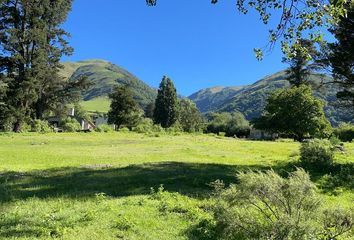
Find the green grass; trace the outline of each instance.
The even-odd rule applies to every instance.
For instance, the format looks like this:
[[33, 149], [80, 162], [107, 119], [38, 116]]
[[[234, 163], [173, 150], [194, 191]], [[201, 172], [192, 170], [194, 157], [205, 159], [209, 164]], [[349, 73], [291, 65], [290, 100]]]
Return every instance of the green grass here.
[[109, 101], [108, 97], [99, 97], [91, 100], [85, 101], [81, 101], [80, 104], [86, 111], [91, 112], [95, 112], [106, 113], [109, 111], [110, 107], [110, 99]]
[[[191, 135], [150, 137], [142, 134], [124, 133], [111, 133], [105, 134], [92, 133], [88, 134], [20, 134], [0, 135], [0, 239], [152, 239], [191, 239], [190, 230], [202, 219], [211, 218], [210, 213], [205, 210], [212, 200], [210, 196], [211, 189], [207, 184], [221, 178], [226, 184], [237, 183], [235, 173], [239, 170], [272, 168], [283, 175], [292, 170], [299, 156], [299, 144], [292, 142], [268, 142], [246, 141], [202, 135]], [[330, 176], [319, 173], [311, 174], [325, 199], [331, 204], [351, 205], [354, 196], [353, 183], [340, 174], [336, 169]], [[354, 161], [354, 144], [347, 144], [345, 153], [336, 153], [336, 163], [348, 167], [351, 177]], [[151, 188], [157, 189], [162, 183], [168, 192], [160, 197], [151, 194]]]

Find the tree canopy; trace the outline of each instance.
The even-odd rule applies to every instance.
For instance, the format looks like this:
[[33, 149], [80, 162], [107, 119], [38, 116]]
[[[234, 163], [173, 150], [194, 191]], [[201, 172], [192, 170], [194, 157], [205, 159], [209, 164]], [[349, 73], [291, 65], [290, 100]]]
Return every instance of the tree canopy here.
[[154, 117], [154, 122], [160, 125], [165, 128], [171, 127], [178, 119], [178, 102], [176, 89], [171, 79], [166, 76], [164, 76], [159, 86], [157, 98], [155, 102]]
[[14, 131], [19, 132], [23, 123], [35, 118], [43, 118], [43, 113], [47, 110], [52, 110], [55, 106], [62, 105], [77, 99], [80, 95], [80, 90], [83, 84], [83, 80], [76, 82], [68, 82], [59, 77], [58, 73], [60, 66], [60, 60], [63, 55], [68, 55], [72, 53], [72, 48], [68, 46], [66, 39], [69, 34], [61, 27], [66, 19], [69, 11], [71, 10], [72, 0], [59, 0], [55, 1], [47, 0], [40, 1], [34, 0], [19, 0], [17, 1], [0, 1], [0, 72], [1, 82], [5, 83], [7, 87], [3, 97], [2, 116], [1, 125], [8, 123], [13, 126]]
[[287, 89], [275, 91], [268, 99], [264, 114], [259, 118], [254, 120], [253, 123], [255, 128], [275, 133], [283, 134], [294, 138], [299, 141], [303, 140], [306, 136], [312, 137], [317, 136], [323, 137], [330, 134], [330, 124], [324, 114], [324, 105], [322, 101], [313, 96], [313, 93], [310, 87], [302, 84], [300, 87], [294, 87]]
[[108, 123], [117, 125], [116, 126], [117, 131], [122, 125], [126, 126], [130, 128], [134, 127], [140, 119], [140, 113], [138, 105], [134, 99], [132, 90], [126, 86], [117, 86], [109, 96], [111, 102], [110, 109], [108, 113]]

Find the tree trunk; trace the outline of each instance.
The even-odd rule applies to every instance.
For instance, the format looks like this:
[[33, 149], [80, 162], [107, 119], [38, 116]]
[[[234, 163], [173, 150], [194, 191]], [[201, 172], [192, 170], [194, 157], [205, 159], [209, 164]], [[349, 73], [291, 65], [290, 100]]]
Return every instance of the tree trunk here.
[[17, 120], [14, 125], [13, 130], [13, 132], [18, 133], [22, 132], [21, 131], [21, 124], [20, 120]]

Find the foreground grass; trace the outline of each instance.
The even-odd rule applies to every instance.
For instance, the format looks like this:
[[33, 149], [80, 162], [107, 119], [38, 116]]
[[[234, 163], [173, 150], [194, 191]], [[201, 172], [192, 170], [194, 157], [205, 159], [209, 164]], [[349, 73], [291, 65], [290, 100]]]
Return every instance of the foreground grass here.
[[[191, 229], [202, 219], [210, 218], [207, 207], [214, 199], [210, 197], [211, 189], [207, 184], [221, 178], [226, 184], [238, 182], [234, 174], [239, 170], [272, 168], [282, 174], [293, 169], [299, 156], [299, 144], [292, 142], [255, 142], [201, 135], [189, 135], [152, 137], [140, 134], [127, 133], [93, 134], [55, 134], [41, 135], [37, 134], [9, 135], [0, 135], [0, 238], [25, 239], [48, 239], [52, 238], [75, 239], [195, 239], [195, 235], [191, 234]], [[346, 153], [337, 153], [336, 162], [342, 166], [347, 166], [349, 173], [345, 176], [340, 172], [334, 171], [331, 175], [318, 173], [312, 175], [328, 204], [352, 205], [354, 195], [353, 184], [350, 180], [354, 158], [354, 144], [346, 144]], [[157, 189], [162, 184], [170, 194], [166, 197], [156, 198], [151, 192], [151, 188]]]

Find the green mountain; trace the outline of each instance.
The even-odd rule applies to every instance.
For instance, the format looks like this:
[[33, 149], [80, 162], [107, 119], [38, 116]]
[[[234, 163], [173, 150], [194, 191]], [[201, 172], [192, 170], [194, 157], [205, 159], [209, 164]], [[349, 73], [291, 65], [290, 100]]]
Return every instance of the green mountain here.
[[[247, 119], [250, 120], [260, 116], [265, 106], [266, 100], [270, 93], [277, 89], [289, 87], [289, 83], [285, 79], [286, 75], [286, 71], [282, 71], [269, 76], [268, 76], [260, 80], [253, 84], [239, 87], [220, 87], [204, 89], [192, 94], [189, 98], [196, 103], [201, 112], [206, 113], [212, 111], [222, 111], [229, 112], [238, 111], [244, 114]], [[320, 74], [311, 74], [310, 79], [314, 86], [315, 95], [322, 99], [326, 104], [325, 109], [326, 115], [333, 125], [337, 125], [341, 122], [353, 121], [353, 117], [344, 109], [340, 109], [336, 96], [337, 88], [331, 84], [321, 84], [331, 82], [331, 77]]]
[[[156, 99], [157, 91], [149, 86], [126, 70], [116, 65], [104, 60], [84, 60], [86, 61], [72, 62], [62, 62], [63, 68], [60, 73], [61, 75], [69, 80], [74, 80], [82, 76], [86, 76], [91, 83], [91, 87], [82, 94], [84, 102], [83, 105], [87, 105], [91, 107], [90, 111], [96, 110], [97, 111], [106, 111], [107, 103], [109, 106], [109, 101], [107, 98], [108, 94], [112, 91], [113, 87], [117, 85], [128, 85], [133, 89], [134, 97], [142, 108]], [[97, 103], [104, 103], [104, 109], [100, 109], [100, 104]]]

